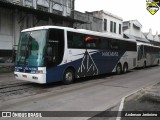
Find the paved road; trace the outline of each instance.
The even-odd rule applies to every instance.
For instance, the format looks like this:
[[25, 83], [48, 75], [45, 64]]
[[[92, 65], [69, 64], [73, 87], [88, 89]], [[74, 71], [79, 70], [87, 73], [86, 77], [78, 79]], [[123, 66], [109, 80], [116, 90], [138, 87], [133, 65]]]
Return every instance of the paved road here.
[[[157, 67], [147, 68], [143, 70], [134, 70], [126, 74], [112, 76], [114, 75], [108, 76], [109, 75], [98, 77], [95, 79], [85, 81], [81, 82], [76, 82], [75, 84], [64, 86], [66, 85], [61, 85], [53, 87], [49, 87], [46, 92], [26, 97], [24, 97], [17, 99], [10, 100], [3, 102], [0, 103], [0, 111], [11, 111], [9, 110], [18, 111], [71, 111], [101, 111], [106, 110], [111, 107], [118, 104], [124, 96], [144, 87], [155, 84], [160, 81], [160, 68], [158, 65]], [[70, 118], [68, 119], [75, 119], [77, 120], [77, 118]], [[78, 118], [79, 119], [87, 119], [85, 118]], [[58, 120], [60, 118], [54, 118]]]

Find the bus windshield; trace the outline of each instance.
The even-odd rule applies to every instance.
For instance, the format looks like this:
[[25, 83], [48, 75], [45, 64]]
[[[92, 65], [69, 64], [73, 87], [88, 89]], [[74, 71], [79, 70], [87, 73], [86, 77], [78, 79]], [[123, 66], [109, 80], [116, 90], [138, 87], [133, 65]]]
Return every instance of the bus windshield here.
[[47, 30], [38, 30], [36, 31], [22, 32], [20, 36], [19, 45], [17, 53], [16, 62], [14, 63], [18, 66], [32, 66], [30, 67], [38, 66], [42, 66], [40, 67], [44, 66], [44, 52], [46, 41], [46, 36]]

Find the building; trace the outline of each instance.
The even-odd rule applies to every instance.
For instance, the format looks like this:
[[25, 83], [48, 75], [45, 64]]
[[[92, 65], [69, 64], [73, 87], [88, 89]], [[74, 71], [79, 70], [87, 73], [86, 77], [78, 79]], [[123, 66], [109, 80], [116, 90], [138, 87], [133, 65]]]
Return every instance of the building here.
[[111, 35], [117, 37], [123, 37], [122, 24], [123, 19], [117, 16], [103, 10], [99, 10], [101, 11], [97, 11], [81, 13], [77, 11], [75, 11], [74, 16], [74, 18], [79, 20], [83, 20], [87, 23], [85, 24], [80, 24], [79, 27], [76, 23], [74, 26], [76, 27], [77, 25], [79, 29], [85, 29], [93, 31], [102, 32], [106, 34]]
[[64, 16], [71, 16], [72, 12], [74, 9], [74, 1], [76, 0], [5, 0], [8, 2], [18, 5], [30, 8], [35, 9], [41, 10], [47, 12], [54, 13]]
[[155, 36], [154, 34], [154, 41], [159, 42], [160, 42], [160, 39], [158, 35], [158, 31], [157, 31]]
[[72, 27], [74, 23], [83, 23], [83, 21], [81, 21], [73, 19], [74, 4], [74, 0], [4, 0], [0, 0], [0, 57], [4, 57], [11, 56], [12, 54], [12, 50], [16, 44], [17, 46], [20, 33], [21, 30], [31, 27], [45, 25], [54, 25]]
[[103, 24], [103, 20], [99, 18], [87, 13], [83, 13], [78, 11], [74, 11], [74, 19], [86, 22], [84, 23], [76, 23], [74, 24], [74, 28], [80, 29], [84, 29], [93, 31], [102, 32], [102, 26], [101, 25]]
[[149, 32], [144, 33], [145, 37], [150, 41], [154, 41], [154, 36], [152, 34], [152, 29], [150, 27]]
[[147, 40], [148, 39], [149, 40], [151, 44], [160, 46], [160, 41], [158, 35], [158, 31], [155, 36], [154, 34], [153, 36], [152, 31], [152, 29], [150, 27], [149, 32], [145, 33], [144, 34]]
[[131, 20], [129, 21], [124, 21], [123, 24], [123, 28], [124, 38], [128, 38], [138, 40], [136, 41], [142, 42], [149, 43], [149, 42], [145, 37], [142, 31], [141, 30], [142, 26], [140, 22], [137, 20]]
[[122, 25], [123, 19], [120, 17], [111, 13], [107, 12], [103, 10], [101, 10], [99, 11], [87, 12], [87, 13], [92, 15], [103, 20], [103, 23], [101, 24], [102, 30], [102, 32], [107, 34], [110, 35], [118, 37], [123, 37]]

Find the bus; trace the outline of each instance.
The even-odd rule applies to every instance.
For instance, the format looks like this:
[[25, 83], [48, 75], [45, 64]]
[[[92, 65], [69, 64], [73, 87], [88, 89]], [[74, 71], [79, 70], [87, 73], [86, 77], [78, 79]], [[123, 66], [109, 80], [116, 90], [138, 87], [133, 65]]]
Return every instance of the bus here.
[[159, 65], [160, 61], [160, 47], [158, 46], [150, 45], [152, 44], [138, 42], [137, 45], [137, 49], [138, 53], [136, 54], [138, 54], [137, 63], [137, 67], [141, 67], [145, 68], [146, 67], [155, 65]]
[[117, 38], [112, 36], [109, 36], [103, 33], [86, 30], [70, 28], [66, 27], [54, 26], [41, 26], [27, 29], [22, 31], [20, 36], [15, 65], [15, 70], [14, 74], [16, 79], [28, 81], [43, 84], [55, 82], [59, 81], [63, 81], [63, 83], [68, 84], [72, 83], [75, 78], [79, 78], [88, 76], [92, 76], [107, 73], [115, 72], [118, 74], [124, 73], [131, 69], [135, 68], [137, 64], [137, 45], [135, 40], [121, 38]]

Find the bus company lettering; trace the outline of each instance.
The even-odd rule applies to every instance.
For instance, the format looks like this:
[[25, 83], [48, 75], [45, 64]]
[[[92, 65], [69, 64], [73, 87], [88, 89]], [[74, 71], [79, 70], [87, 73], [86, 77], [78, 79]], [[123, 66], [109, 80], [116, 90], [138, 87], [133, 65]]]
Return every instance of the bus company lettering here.
[[118, 52], [102, 52], [102, 56], [117, 56], [118, 58]]

